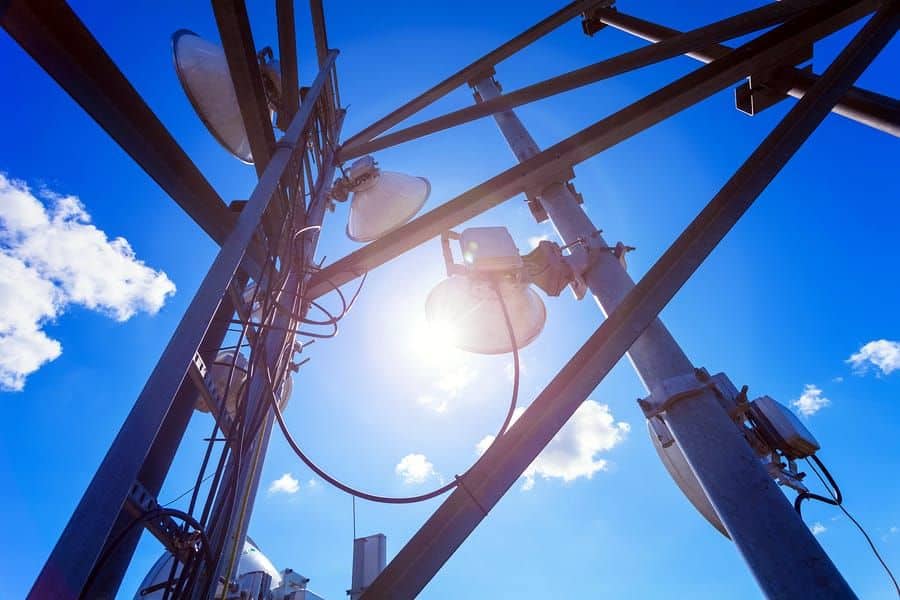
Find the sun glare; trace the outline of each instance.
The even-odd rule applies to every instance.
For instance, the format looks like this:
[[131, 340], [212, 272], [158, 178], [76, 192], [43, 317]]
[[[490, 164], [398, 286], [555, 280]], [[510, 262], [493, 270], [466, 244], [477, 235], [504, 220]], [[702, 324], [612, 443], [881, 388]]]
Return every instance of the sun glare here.
[[458, 331], [451, 323], [443, 322], [429, 322], [423, 318], [414, 323], [411, 328], [409, 341], [410, 351], [425, 363], [435, 366], [444, 366], [459, 362], [462, 352], [456, 348], [454, 344], [458, 335]]

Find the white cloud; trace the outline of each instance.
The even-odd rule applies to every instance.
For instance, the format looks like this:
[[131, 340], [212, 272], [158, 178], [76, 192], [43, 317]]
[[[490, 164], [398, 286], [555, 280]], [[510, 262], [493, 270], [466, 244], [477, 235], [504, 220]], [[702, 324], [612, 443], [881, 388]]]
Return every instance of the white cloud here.
[[[622, 422], [616, 422], [607, 405], [600, 404], [592, 400], [587, 400], [576, 411], [572, 417], [522, 475], [526, 478], [522, 488], [526, 490], [533, 488], [537, 476], [547, 479], [556, 478], [569, 482], [582, 477], [590, 479], [597, 472], [606, 469], [608, 464], [606, 460], [597, 456], [601, 453], [610, 450], [625, 440], [630, 430], [630, 424]], [[486, 436], [477, 444], [476, 449], [480, 455], [493, 442], [494, 436]], [[515, 420], [525, 411], [521, 407], [516, 410]]]
[[527, 241], [531, 250], [535, 249], [539, 245], [541, 241], [545, 241], [549, 240], [549, 234], [544, 234], [539, 236], [533, 236], [529, 237]]
[[445, 413], [448, 407], [448, 402], [447, 398], [439, 398], [436, 396], [429, 394], [424, 394], [419, 396], [418, 396], [416, 400], [419, 405], [427, 407], [438, 413]]
[[822, 390], [813, 384], [806, 384], [804, 390], [800, 397], [792, 402], [792, 406], [796, 408], [799, 413], [804, 416], [809, 416], [813, 415], [823, 408], [829, 406], [831, 402], [827, 397], [823, 396]]
[[22, 182], [10, 179], [0, 172], [0, 342], [4, 350], [0, 356], [0, 390], [22, 390], [28, 375], [61, 354], [61, 344], [42, 331], [44, 326], [62, 314], [70, 304], [77, 304], [97, 311], [124, 322], [139, 311], [156, 314], [176, 288], [164, 273], [148, 267], [136, 257], [129, 243], [121, 237], [110, 240], [105, 233], [94, 225], [79, 199], [43, 190], [36, 195]]
[[879, 369], [883, 375], [887, 375], [896, 370], [900, 369], [900, 342], [881, 339], [869, 342], [861, 347], [859, 351], [850, 356], [846, 362], [850, 363], [857, 374], [863, 374], [873, 365]]
[[813, 523], [810, 527], [811, 532], [816, 536], [820, 535], [828, 530], [822, 523], [817, 521]]
[[832, 382], [837, 383], [842, 383], [844, 380], [844, 378], [840, 376], [839, 376], [832, 378]]
[[268, 492], [271, 494], [281, 493], [290, 494], [294, 494], [298, 492], [300, 488], [299, 481], [289, 473], [284, 473], [281, 477], [273, 481], [268, 488]]
[[453, 367], [444, 369], [435, 383], [436, 388], [445, 393], [451, 398], [455, 398], [476, 379], [478, 374], [477, 370], [466, 364], [461, 364]]
[[394, 470], [405, 484], [419, 484], [424, 482], [437, 475], [432, 464], [425, 455], [415, 453], [404, 456], [396, 466]]

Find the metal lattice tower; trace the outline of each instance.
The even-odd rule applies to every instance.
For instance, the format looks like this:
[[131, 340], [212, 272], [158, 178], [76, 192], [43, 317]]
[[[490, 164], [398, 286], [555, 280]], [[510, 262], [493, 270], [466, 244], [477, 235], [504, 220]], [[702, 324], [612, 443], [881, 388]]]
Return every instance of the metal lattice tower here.
[[[524, 193], [536, 219], [549, 219], [583, 268], [584, 282], [608, 317], [509, 430], [485, 453], [364, 594], [363, 598], [410, 598], [419, 593], [627, 351], [649, 394], [640, 404], [650, 422], [680, 448], [712, 511], [770, 598], [849, 598], [855, 595], [747, 444], [728, 409], [743, 400], [725, 375], [710, 376], [692, 364], [657, 316], [830, 111], [900, 138], [900, 102], [852, 85], [896, 32], [900, 19], [898, 0], [783, 0], [683, 33], [618, 12], [610, 0], [576, 0], [355, 135], [341, 141], [342, 109], [336, 71], [337, 50], [329, 49], [321, 0], [310, 1], [319, 72], [308, 87], [299, 87], [293, 0], [276, 0], [281, 78], [284, 90], [277, 117], [284, 136], [275, 139], [244, 1], [213, 0], [212, 5], [260, 181], [245, 204], [227, 206], [71, 9], [62, 0], [10, 0], [0, 6], [0, 24], [221, 247], [208, 272], [35, 583], [31, 598], [114, 597], [144, 529], [176, 556], [182, 568], [172, 584], [172, 597], [209, 598], [220, 579], [228, 582], [251, 515], [265, 453], [286, 379], [290, 377], [298, 330], [314, 300], [505, 201]], [[572, 181], [573, 166], [737, 83], [737, 108], [753, 115], [791, 96], [799, 101], [636, 285], [580, 206]], [[315, 263], [315, 254], [337, 166], [348, 160], [492, 115], [519, 163], [324, 268]], [[540, 150], [513, 111], [515, 107], [681, 55], [697, 59], [703, 66], [548, 148]], [[653, 44], [504, 94], [494, 77], [496, 65], [577, 16], [587, 35], [614, 26]], [[214, 476], [206, 498], [193, 497], [188, 514], [160, 507], [156, 500], [200, 394], [216, 422], [198, 480], [210, 469]], [[250, 349], [247, 381], [233, 419], [207, 376], [216, 354], [235, 337]], [[821, 76], [804, 67], [816, 41], [863, 18], [866, 23]], [[477, 92], [475, 105], [390, 132], [410, 116], [467, 83]], [[723, 42], [763, 30], [768, 31], [733, 49]], [[250, 280], [257, 284], [250, 311], [241, 294]]]

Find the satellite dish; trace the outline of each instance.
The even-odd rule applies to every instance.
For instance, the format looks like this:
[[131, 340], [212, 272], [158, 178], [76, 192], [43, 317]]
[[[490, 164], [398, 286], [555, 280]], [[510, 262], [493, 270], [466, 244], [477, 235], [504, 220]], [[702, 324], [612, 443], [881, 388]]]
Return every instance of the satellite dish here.
[[181, 84], [196, 113], [215, 139], [239, 160], [249, 164], [253, 164], [253, 158], [224, 51], [221, 47], [206, 40], [189, 30], [179, 30], [172, 36], [172, 46], [175, 69]]
[[[483, 278], [453, 275], [436, 286], [426, 300], [426, 317], [430, 324], [448, 332], [451, 344], [463, 350], [481, 354], [500, 354], [512, 352], [513, 348], [501, 305], [493, 283]], [[532, 342], [542, 330], [546, 319], [546, 309], [542, 300], [526, 283], [504, 279], [499, 282], [499, 289], [511, 321], [518, 348], [523, 348]]]
[[367, 242], [375, 240], [406, 223], [419, 212], [430, 194], [430, 184], [427, 179], [389, 171], [381, 171], [371, 156], [365, 156], [352, 164], [348, 172], [347, 179], [352, 196], [347, 228], [347, 237], [358, 242]]
[[662, 463], [682, 492], [707, 521], [726, 537], [731, 538], [728, 534], [679, 447], [674, 440], [665, 448], [648, 419], [647, 425], [650, 437]]

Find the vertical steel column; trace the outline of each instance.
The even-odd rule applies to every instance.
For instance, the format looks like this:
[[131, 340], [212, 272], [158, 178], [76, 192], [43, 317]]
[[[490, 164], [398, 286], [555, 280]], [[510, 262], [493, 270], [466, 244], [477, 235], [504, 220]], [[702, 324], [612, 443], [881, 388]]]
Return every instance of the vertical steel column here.
[[[854, 598], [853, 592], [764, 468], [711, 389], [674, 404], [666, 414], [666, 421], [722, 522], [763, 589], [771, 597], [791, 598], [812, 593], [821, 598]], [[538, 193], [541, 203], [563, 241], [582, 253], [591, 266], [583, 276], [604, 313], [610, 314], [635, 285], [612, 253], [563, 181], [552, 182]], [[665, 394], [665, 380], [694, 373], [694, 367], [658, 318], [644, 330], [631, 347], [628, 355], [642, 380], [651, 393]], [[512, 110], [493, 115], [518, 161], [524, 161], [540, 151], [533, 139]], [[491, 76], [472, 83], [481, 98], [486, 100], [500, 95], [499, 87]]]

